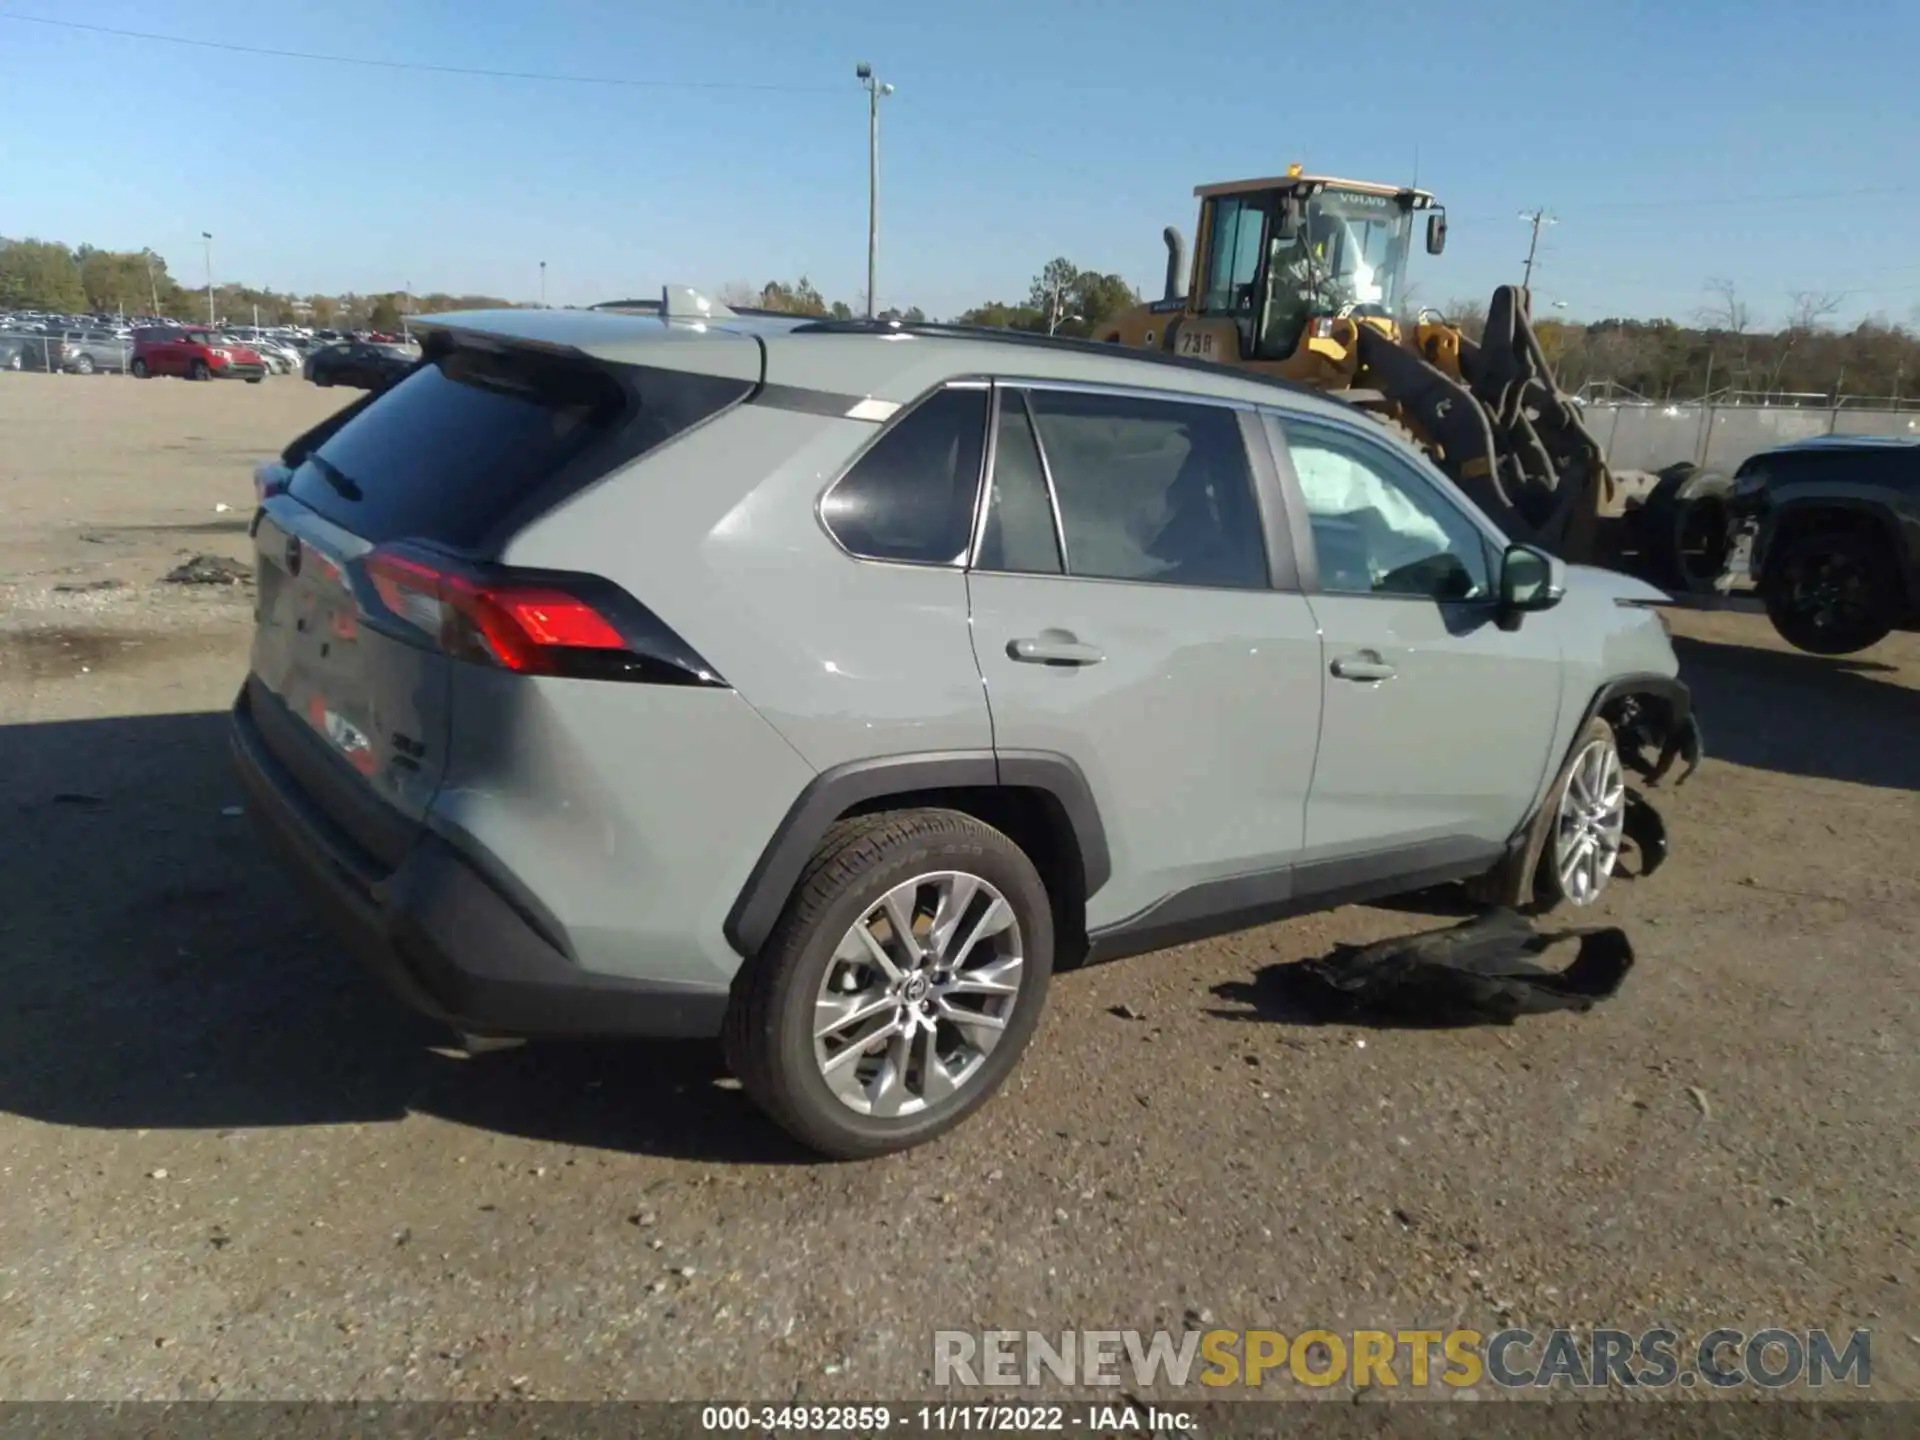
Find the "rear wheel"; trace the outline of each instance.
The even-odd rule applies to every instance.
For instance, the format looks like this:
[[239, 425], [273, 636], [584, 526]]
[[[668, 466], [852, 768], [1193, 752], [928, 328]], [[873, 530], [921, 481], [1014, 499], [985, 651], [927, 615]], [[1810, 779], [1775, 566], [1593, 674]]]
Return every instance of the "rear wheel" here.
[[196, 359], [192, 363], [190, 371], [190, 378], [195, 381], [205, 381], [211, 379], [211, 369], [205, 361]]
[[73, 372], [80, 375], [89, 375], [95, 372], [95, 366], [91, 357], [85, 354], [77, 356], [73, 364]]
[[1781, 637], [1800, 650], [1819, 655], [1847, 655], [1876, 644], [1892, 630], [1900, 607], [1900, 576], [1886, 546], [1875, 537], [1853, 531], [1807, 531], [1791, 533], [1776, 543], [1760, 587], [1770, 620]]
[[1037, 1023], [1051, 973], [1053, 934], [1049, 897], [1030, 859], [1008, 836], [959, 811], [920, 809], [850, 819], [833, 827], [814, 856], [770, 939], [737, 978], [725, 1036], [729, 1060], [747, 1093], [781, 1126], [813, 1149], [840, 1159], [873, 1156], [917, 1145], [953, 1127], [989, 1098], [1013, 1070]]

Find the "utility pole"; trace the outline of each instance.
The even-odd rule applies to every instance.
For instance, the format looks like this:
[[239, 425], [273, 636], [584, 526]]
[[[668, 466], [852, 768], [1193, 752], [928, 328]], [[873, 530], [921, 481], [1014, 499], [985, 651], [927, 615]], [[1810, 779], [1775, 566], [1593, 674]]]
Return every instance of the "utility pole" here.
[[211, 258], [211, 244], [213, 237], [211, 233], [202, 231], [202, 238], [204, 242], [208, 306], [208, 323], [210, 328], [216, 324], [213, 278], [213, 270]]
[[1531, 237], [1523, 277], [1523, 287], [1530, 288], [1531, 273], [1535, 263], [1541, 228], [1557, 223], [1557, 218], [1543, 209], [1537, 209], [1531, 212], [1520, 212], [1519, 218], [1531, 225]]
[[878, 81], [868, 61], [857, 62], [856, 75], [869, 94], [869, 198], [866, 318], [871, 322], [877, 313], [877, 262], [879, 155], [879, 101], [894, 92], [894, 86]]
[[541, 308], [547, 308], [546, 271], [546, 263], [543, 259], [539, 263], [540, 285], [540, 302]]
[[152, 262], [153, 258], [151, 249], [143, 248], [142, 255], [145, 262], [150, 288], [150, 297], [152, 308], [149, 313], [154, 318], [159, 318], [159, 306], [157, 294], [157, 283], [155, 279]]

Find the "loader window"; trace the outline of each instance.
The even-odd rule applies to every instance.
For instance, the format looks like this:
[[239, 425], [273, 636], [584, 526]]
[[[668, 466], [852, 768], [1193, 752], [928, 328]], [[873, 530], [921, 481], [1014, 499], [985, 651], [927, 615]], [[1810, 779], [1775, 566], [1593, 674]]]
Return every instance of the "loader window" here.
[[1256, 287], [1262, 265], [1267, 216], [1260, 197], [1228, 197], [1211, 200], [1212, 215], [1206, 288], [1203, 305], [1204, 313], [1240, 317], [1250, 316], [1257, 303]]

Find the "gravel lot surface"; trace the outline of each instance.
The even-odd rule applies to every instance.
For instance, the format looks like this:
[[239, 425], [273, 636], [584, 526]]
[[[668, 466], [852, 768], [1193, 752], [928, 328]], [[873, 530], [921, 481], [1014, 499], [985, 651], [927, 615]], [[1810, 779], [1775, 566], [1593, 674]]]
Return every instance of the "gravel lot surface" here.
[[225, 757], [223, 713], [245, 670], [249, 590], [160, 582], [191, 555], [246, 556], [251, 464], [349, 397], [284, 378], [256, 387], [0, 375], [0, 1395], [7, 1398], [868, 1397], [929, 1394], [934, 1328], [1550, 1326], [1872, 1328], [1875, 1396], [1920, 1398], [1920, 1069], [1914, 936], [1920, 920], [1920, 637], [1902, 636], [1847, 662], [1792, 654], [1749, 614], [1680, 615], [1674, 622], [1714, 756], [1688, 786], [1658, 799], [1673, 833], [1673, 860], [1645, 883], [1616, 885], [1600, 917], [1628, 927], [1641, 959], [1619, 997], [1588, 1014], [1527, 1019], [1510, 1029], [1378, 1030], [1286, 1023], [1264, 1004], [1263, 968], [1433, 923], [1444, 902], [1356, 908], [1060, 977], [1034, 1048], [1006, 1092], [945, 1143], [873, 1164], [810, 1164], [755, 1115], [706, 1046], [540, 1047], [462, 1059], [340, 956], [257, 849]]

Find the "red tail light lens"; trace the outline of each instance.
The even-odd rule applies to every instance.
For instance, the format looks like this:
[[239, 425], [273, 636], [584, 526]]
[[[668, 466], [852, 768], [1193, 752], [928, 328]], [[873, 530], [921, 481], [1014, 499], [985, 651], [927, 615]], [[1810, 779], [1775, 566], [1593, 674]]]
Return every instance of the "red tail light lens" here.
[[454, 565], [382, 548], [367, 555], [363, 568], [383, 606], [395, 617], [428, 636], [448, 655], [525, 674], [717, 685], [724, 684], [701, 659], [646, 610], [607, 582], [581, 576], [577, 587], [559, 584], [547, 577], [469, 574]]

